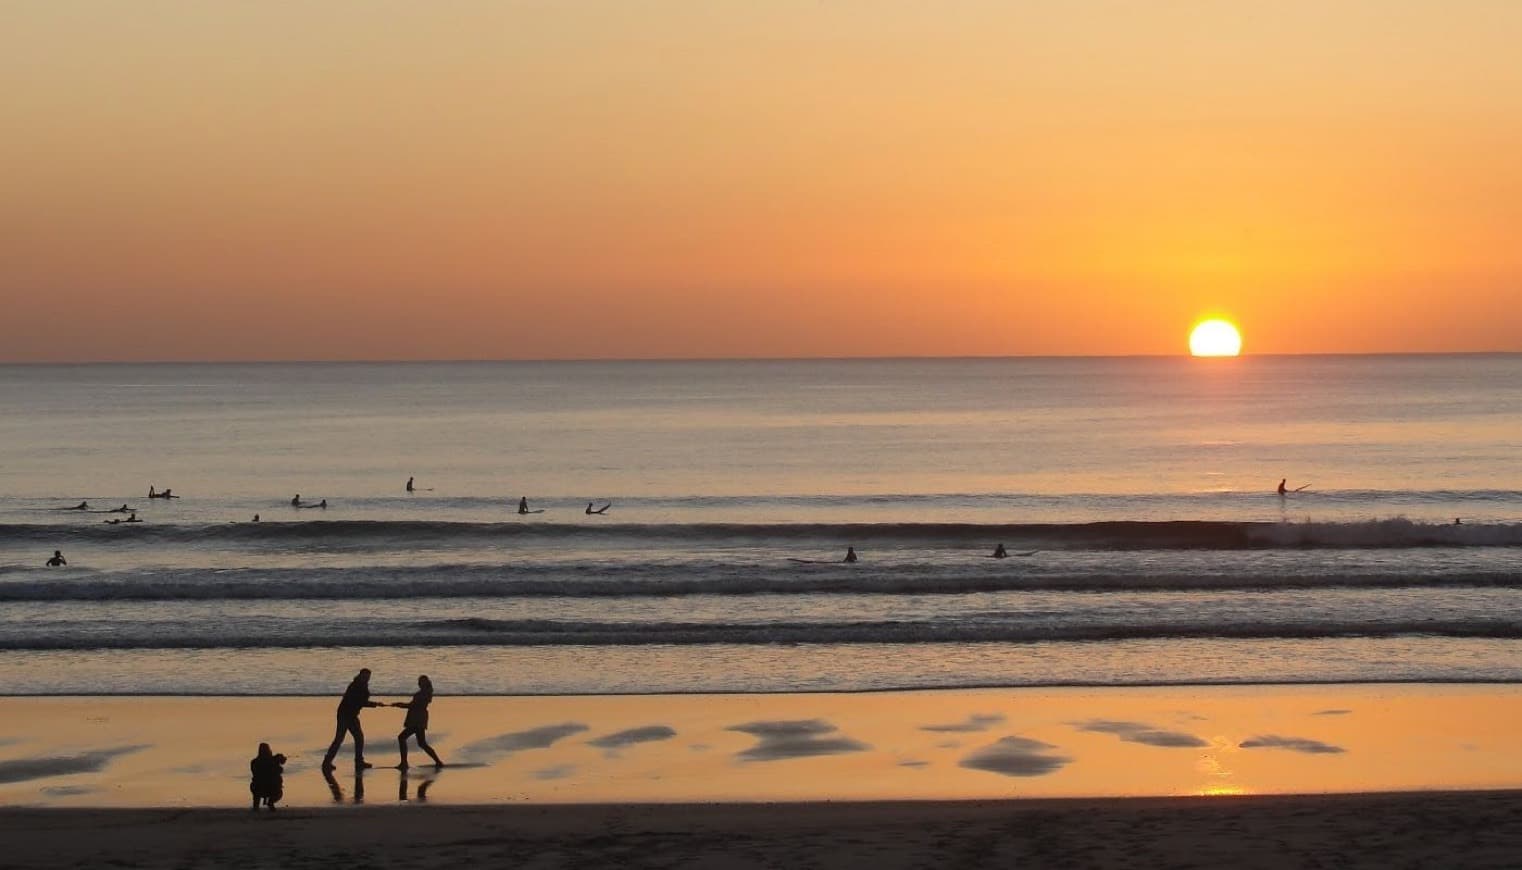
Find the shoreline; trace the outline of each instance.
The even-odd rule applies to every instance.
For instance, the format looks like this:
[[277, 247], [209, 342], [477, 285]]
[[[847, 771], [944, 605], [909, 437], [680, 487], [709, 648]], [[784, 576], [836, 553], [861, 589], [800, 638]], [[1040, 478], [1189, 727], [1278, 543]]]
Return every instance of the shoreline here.
[[[1256, 682], [1214, 682], [1194, 680], [1120, 683], [1091, 682], [975, 683], [927, 686], [889, 686], [879, 687], [770, 690], [719, 689], [682, 691], [536, 692], [456, 692], [436, 694], [436, 698], [483, 699], [641, 698], [660, 697], [684, 698], [723, 697], [849, 696], [962, 692], [1049, 690], [1135, 690], [1199, 688], [1203, 690], [1328, 688], [1369, 686], [1412, 687], [1430, 686], [1435, 687], [1522, 687], [1522, 680], [1502, 678], [1409, 679], [1390, 678], [1384, 679], [1279, 680]], [[152, 692], [33, 692], [21, 694], [0, 693], [0, 700], [118, 698], [141, 699], [306, 699], [335, 697], [332, 692], [291, 693], [231, 692]]]
[[928, 866], [1257, 867], [1513, 866], [1522, 844], [1522, 790], [1232, 796], [869, 802], [403, 806], [251, 814], [247, 809], [0, 809], [0, 836], [7, 842], [7, 859], [21, 866], [74, 869], [110, 865], [151, 869], [190, 866], [209, 868], [350, 866], [443, 868], [460, 866], [625, 867], [702, 866], [720, 868], [833, 866], [886, 869]]

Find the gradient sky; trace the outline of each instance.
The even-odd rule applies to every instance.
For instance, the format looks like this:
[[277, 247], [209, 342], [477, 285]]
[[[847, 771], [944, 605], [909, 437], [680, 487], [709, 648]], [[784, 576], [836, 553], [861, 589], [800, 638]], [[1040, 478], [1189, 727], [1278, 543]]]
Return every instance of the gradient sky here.
[[231, 0], [8, 0], [0, 5], [0, 360], [389, 359], [1182, 353], [1191, 322], [1212, 313], [1241, 323], [1248, 353], [1522, 350], [1522, 4], [1513, 0], [1268, 0], [1264, 2], [777, 0], [430, 2]]

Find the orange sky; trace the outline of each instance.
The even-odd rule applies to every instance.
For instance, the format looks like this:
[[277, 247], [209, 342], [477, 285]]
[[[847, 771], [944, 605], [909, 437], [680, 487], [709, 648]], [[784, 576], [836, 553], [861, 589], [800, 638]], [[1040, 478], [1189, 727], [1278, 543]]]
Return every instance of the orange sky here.
[[1271, 2], [692, 0], [492, 2], [7, 0], [0, 10], [0, 314], [6, 327], [0, 360], [518, 358], [1182, 353], [1193, 320], [1218, 313], [1241, 323], [1248, 353], [1522, 350], [1522, 4], [1508, 0], [1275, 0]]

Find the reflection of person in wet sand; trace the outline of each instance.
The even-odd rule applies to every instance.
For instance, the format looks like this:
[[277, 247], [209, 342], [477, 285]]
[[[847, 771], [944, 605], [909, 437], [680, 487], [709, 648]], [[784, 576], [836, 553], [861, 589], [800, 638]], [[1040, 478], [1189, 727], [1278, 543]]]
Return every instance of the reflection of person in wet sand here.
[[426, 731], [429, 717], [428, 707], [433, 698], [433, 688], [429, 677], [423, 675], [418, 677], [418, 690], [412, 697], [411, 702], [394, 702], [390, 706], [407, 709], [403, 730], [398, 735], [400, 761], [399, 767], [404, 770], [409, 767], [408, 758], [407, 737], [415, 734], [418, 747], [433, 759], [436, 768], [443, 768], [444, 764], [438, 755], [426, 741]]
[[287, 759], [285, 755], [273, 753], [268, 743], [260, 743], [256, 757], [250, 760], [252, 805], [251, 809], [257, 811], [262, 802], [271, 812], [276, 809], [275, 804], [283, 797], [283, 766]]
[[588, 515], [598, 515], [605, 514], [611, 506], [611, 501], [600, 508], [594, 509], [593, 502], [588, 502], [585, 512]]
[[373, 766], [364, 760], [364, 737], [359, 719], [361, 711], [367, 707], [378, 707], [383, 705], [370, 700], [369, 683], [371, 672], [367, 667], [360, 670], [348, 686], [337, 708], [335, 735], [322, 764], [323, 770], [331, 770], [334, 766], [333, 762], [343, 742], [346, 733], [353, 736], [354, 742], [355, 764], [357, 768], [365, 768]]
[[68, 563], [59, 550], [55, 550], [53, 556], [47, 560], [46, 565], [48, 567], [52, 567], [67, 566]]
[[853, 546], [849, 546], [846, 554], [842, 561], [846, 563], [855, 563], [859, 560]]

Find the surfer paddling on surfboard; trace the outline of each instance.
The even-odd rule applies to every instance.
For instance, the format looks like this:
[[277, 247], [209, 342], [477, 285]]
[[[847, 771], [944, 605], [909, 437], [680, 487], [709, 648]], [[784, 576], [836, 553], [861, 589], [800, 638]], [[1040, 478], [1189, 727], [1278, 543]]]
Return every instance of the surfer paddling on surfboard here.
[[1287, 479], [1281, 479], [1277, 488], [1277, 494], [1282, 497], [1292, 493], [1299, 493], [1309, 488], [1312, 484], [1307, 484], [1297, 487], [1292, 490], [1287, 488]]

